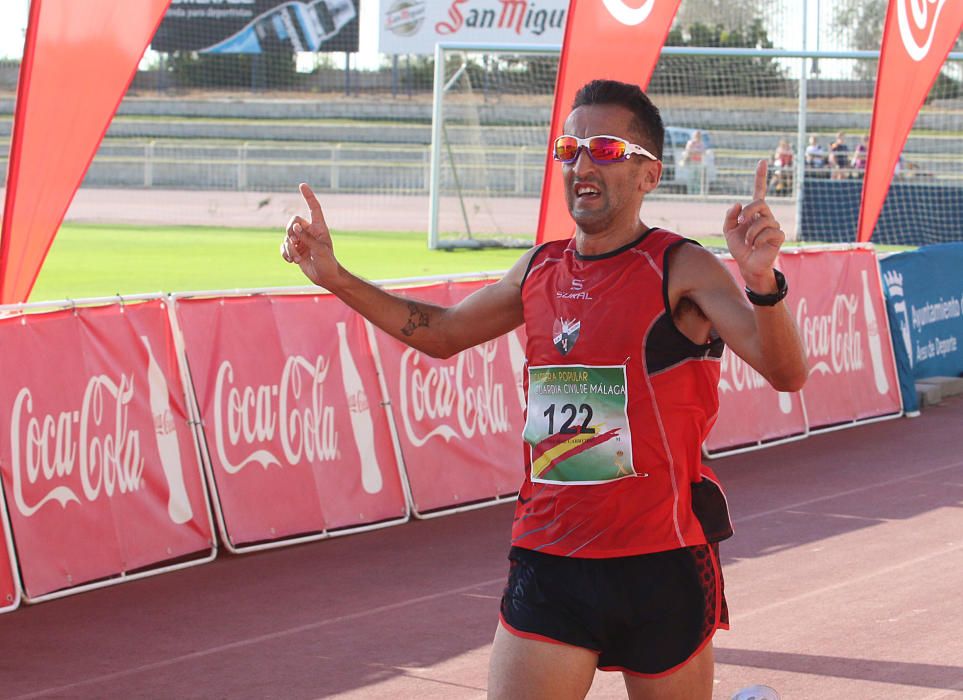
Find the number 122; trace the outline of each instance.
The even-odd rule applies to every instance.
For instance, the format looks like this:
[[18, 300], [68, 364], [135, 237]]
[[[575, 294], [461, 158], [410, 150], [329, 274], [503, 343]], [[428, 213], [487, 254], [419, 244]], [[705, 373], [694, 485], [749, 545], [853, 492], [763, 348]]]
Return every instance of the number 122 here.
[[[557, 432], [561, 434], [593, 434], [597, 431], [589, 425], [593, 416], [591, 405], [584, 403], [577, 407], [573, 404], [568, 403], [559, 407], [559, 418], [566, 418]], [[556, 405], [552, 403], [545, 411], [543, 415], [548, 418], [548, 433], [552, 435], [556, 432], [554, 428]], [[578, 414], [583, 414], [584, 418], [580, 426], [571, 427]]]

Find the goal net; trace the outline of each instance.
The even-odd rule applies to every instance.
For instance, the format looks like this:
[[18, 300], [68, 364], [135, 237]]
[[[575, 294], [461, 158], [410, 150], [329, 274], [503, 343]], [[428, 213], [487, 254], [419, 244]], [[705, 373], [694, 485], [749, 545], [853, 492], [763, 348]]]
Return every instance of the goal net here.
[[[736, 56], [688, 46], [694, 37], [673, 28], [647, 90], [660, 109], [666, 129], [662, 182], [643, 207], [645, 223], [699, 236], [719, 234], [726, 207], [751, 195], [757, 161], [769, 161], [769, 195], [781, 223], [791, 238], [831, 242], [856, 240], [865, 152], [871, 124], [876, 63], [864, 53], [841, 59], [839, 51], [817, 59], [773, 56], [764, 49], [744, 48]], [[436, 51], [431, 164], [429, 246], [435, 248], [498, 245], [532, 245], [536, 232], [558, 55], [557, 50], [443, 45]], [[963, 239], [959, 224], [963, 211], [963, 61], [952, 53], [915, 123], [894, 177], [873, 241], [914, 244]], [[698, 131], [707, 148], [701, 164], [686, 162], [686, 145]], [[835, 169], [829, 154], [835, 141], [845, 145]]]
[[429, 238], [429, 247], [530, 246], [534, 240], [559, 54], [558, 47], [457, 48], [440, 44], [436, 52], [432, 134]]

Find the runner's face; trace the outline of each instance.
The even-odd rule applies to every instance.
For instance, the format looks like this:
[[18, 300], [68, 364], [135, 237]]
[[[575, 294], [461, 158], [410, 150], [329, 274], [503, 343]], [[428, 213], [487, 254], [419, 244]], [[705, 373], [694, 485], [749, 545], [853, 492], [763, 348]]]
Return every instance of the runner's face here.
[[[634, 155], [625, 161], [597, 165], [583, 148], [574, 162], [561, 164], [567, 205], [573, 219], [582, 231], [588, 233], [601, 232], [618, 225], [637, 226], [643, 196], [657, 185], [661, 165], [641, 155]], [[564, 125], [563, 133], [584, 138], [597, 135], [612, 135], [640, 145], [641, 135], [633, 126], [634, 118], [631, 111], [619, 105], [583, 105], [572, 111]]]

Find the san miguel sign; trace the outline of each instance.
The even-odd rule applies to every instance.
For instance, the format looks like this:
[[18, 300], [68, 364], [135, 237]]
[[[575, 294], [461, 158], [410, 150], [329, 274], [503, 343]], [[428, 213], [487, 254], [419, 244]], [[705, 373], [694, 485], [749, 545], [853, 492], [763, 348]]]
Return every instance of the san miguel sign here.
[[[557, 45], [561, 43], [568, 9], [568, 0], [444, 0], [440, 2], [429, 2], [425, 0], [383, 0], [380, 15], [379, 52], [391, 54], [433, 54], [436, 42], [448, 42]], [[622, 0], [607, 0], [619, 4]]]

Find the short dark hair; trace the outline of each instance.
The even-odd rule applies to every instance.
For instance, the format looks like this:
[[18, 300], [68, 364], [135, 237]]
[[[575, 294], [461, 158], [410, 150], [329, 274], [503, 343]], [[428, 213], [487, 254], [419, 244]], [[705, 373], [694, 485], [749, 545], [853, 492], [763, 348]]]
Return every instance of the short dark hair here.
[[665, 130], [659, 110], [639, 86], [614, 80], [598, 79], [585, 84], [577, 93], [572, 105], [572, 110], [582, 106], [602, 104], [620, 105], [631, 111], [635, 118], [635, 126], [642, 138], [644, 146], [661, 160]]

